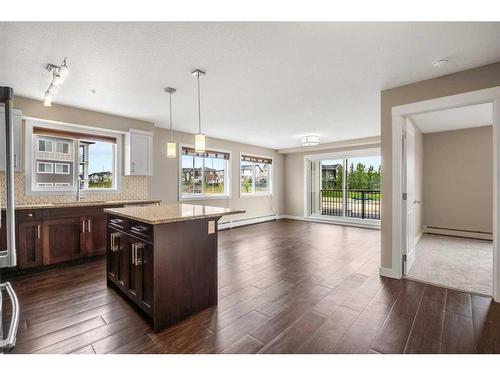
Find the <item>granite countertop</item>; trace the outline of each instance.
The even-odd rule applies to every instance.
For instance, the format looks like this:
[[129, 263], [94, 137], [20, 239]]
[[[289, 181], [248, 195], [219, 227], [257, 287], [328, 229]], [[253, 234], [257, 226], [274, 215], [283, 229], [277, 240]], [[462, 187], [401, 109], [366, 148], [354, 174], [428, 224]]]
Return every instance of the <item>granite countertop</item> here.
[[[42, 209], [69, 208], [88, 207], [92, 207], [122, 205], [130, 205], [153, 204], [157, 204], [161, 203], [161, 200], [153, 200], [142, 199], [138, 200], [123, 200], [101, 201], [83, 200], [81, 201], [58, 203], [31, 204], [27, 205], [19, 205], [14, 208], [17, 210]], [[2, 207], [3, 211], [6, 208]]]
[[146, 223], [151, 224], [160, 224], [206, 218], [218, 217], [228, 215], [244, 213], [244, 209], [235, 209], [209, 206], [186, 204], [168, 204], [164, 205], [136, 207], [110, 208], [104, 210], [105, 212]]

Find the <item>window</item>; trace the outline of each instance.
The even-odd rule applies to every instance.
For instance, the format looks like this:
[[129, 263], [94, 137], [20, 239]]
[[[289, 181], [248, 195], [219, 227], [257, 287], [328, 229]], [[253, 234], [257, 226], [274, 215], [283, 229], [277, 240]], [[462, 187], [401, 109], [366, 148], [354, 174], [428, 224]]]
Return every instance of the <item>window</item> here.
[[53, 142], [50, 140], [42, 139], [38, 139], [38, 151], [43, 152], [52, 152], [52, 148]]
[[229, 153], [214, 151], [208, 151], [202, 154], [196, 153], [194, 149], [186, 147], [182, 147], [181, 158], [180, 157], [181, 168], [180, 185], [181, 199], [212, 197], [229, 196], [229, 190], [228, 163], [230, 155]]
[[47, 162], [37, 162], [37, 173], [48, 174], [52, 174], [53, 172], [53, 163]]
[[[68, 163], [55, 163], [55, 173], [58, 174], [69, 174], [70, 172], [70, 164]], [[64, 185], [55, 185], [58, 186], [66, 186]]]
[[28, 150], [28, 158], [31, 162], [28, 166], [33, 173], [26, 173], [26, 194], [33, 194], [37, 192], [74, 192], [77, 185], [84, 191], [116, 191], [119, 186], [119, 167], [121, 163], [118, 156], [118, 148], [121, 144], [122, 138], [121, 134], [95, 131], [88, 133], [74, 132], [78, 128], [65, 125], [51, 124], [46, 127], [40, 127], [40, 121], [26, 121], [26, 142], [33, 145]]
[[66, 142], [56, 142], [56, 152], [58, 153], [65, 154], [69, 154], [69, 148], [70, 144]]
[[272, 159], [263, 157], [259, 157], [247, 155], [242, 155], [240, 162], [240, 189], [241, 195], [268, 195], [272, 194]]

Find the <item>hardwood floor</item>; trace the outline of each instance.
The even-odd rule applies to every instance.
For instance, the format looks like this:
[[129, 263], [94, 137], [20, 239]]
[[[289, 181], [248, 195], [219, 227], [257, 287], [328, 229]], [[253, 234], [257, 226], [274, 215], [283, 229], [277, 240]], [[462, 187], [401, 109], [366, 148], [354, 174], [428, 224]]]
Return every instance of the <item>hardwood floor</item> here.
[[105, 286], [105, 260], [59, 269], [13, 280], [20, 299], [22, 313], [17, 345], [13, 353], [332, 353], [500, 353], [500, 304], [493, 303], [491, 299], [405, 280], [386, 279], [378, 276], [380, 253], [380, 231], [290, 220], [282, 220], [219, 232], [219, 304], [157, 334], [153, 333], [151, 326], [118, 292]]

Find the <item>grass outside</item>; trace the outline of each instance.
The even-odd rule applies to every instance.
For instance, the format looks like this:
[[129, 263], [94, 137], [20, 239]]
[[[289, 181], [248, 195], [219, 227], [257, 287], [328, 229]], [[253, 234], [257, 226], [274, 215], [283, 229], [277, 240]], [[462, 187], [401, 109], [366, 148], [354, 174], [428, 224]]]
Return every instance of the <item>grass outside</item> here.
[[112, 188], [112, 180], [106, 180], [108, 181], [93, 182], [89, 181], [88, 185], [89, 189], [96, 188]]

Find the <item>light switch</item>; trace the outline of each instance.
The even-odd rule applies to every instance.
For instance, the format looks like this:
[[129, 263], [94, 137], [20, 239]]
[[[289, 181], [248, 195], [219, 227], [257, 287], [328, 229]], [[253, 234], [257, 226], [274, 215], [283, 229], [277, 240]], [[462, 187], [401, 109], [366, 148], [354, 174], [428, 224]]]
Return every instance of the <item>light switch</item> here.
[[214, 222], [213, 220], [208, 222], [208, 234], [211, 234], [215, 233], [215, 220]]

